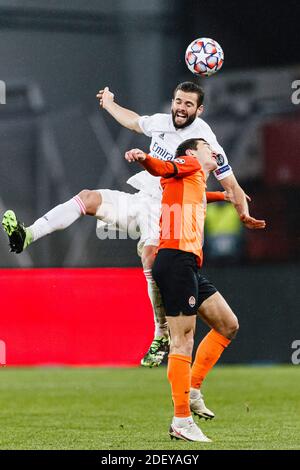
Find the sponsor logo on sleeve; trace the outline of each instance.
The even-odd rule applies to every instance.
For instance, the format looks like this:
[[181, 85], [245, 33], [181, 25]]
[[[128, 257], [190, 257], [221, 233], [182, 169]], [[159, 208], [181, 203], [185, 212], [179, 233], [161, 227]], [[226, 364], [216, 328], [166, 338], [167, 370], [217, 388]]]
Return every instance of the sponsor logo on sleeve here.
[[227, 165], [221, 168], [218, 168], [215, 172], [216, 175], [220, 175], [227, 171], [231, 169], [229, 165]]

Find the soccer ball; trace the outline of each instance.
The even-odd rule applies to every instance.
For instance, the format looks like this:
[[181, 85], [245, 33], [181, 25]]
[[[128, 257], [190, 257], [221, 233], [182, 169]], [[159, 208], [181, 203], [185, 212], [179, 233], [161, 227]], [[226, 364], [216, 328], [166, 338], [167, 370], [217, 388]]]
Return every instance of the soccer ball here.
[[195, 74], [208, 77], [220, 70], [223, 64], [224, 59], [224, 55], [223, 51], [221, 47], [215, 40], [208, 38], [198, 38], [190, 43], [186, 50], [185, 54], [185, 58], [186, 64], [190, 71]]

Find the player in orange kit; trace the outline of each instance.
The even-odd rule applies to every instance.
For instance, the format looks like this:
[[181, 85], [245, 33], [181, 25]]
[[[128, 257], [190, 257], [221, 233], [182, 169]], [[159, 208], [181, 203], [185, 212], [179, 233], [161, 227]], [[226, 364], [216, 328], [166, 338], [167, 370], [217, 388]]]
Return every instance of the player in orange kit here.
[[[172, 438], [194, 441], [210, 442], [193, 420], [191, 412], [197, 413], [197, 402], [201, 400], [200, 386], [206, 374], [215, 364], [238, 330], [237, 319], [225, 300], [213, 285], [198, 272], [203, 262], [202, 246], [206, 203], [205, 191], [207, 175], [218, 167], [214, 153], [208, 143], [203, 139], [190, 139], [180, 144], [176, 152], [176, 158], [172, 161], [162, 161], [154, 158], [138, 149], [134, 149], [126, 153], [125, 158], [129, 161], [139, 161], [153, 176], [162, 176], [161, 183], [163, 189], [160, 225], [160, 240], [157, 254], [153, 268], [153, 276], [161, 292], [171, 336], [171, 343], [168, 364], [168, 378], [171, 385], [174, 408], [174, 414], [169, 433]], [[212, 328], [209, 334], [205, 337], [197, 351], [193, 367], [191, 367], [197, 311]], [[222, 335], [222, 324], [232, 325], [232, 334]]]

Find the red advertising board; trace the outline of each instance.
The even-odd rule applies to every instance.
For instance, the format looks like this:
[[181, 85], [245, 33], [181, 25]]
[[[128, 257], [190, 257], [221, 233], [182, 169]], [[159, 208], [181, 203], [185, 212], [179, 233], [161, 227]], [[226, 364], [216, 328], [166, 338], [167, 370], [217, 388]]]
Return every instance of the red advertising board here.
[[153, 334], [153, 315], [142, 270], [137, 268], [59, 269], [0, 269], [1, 314], [0, 319], [0, 328], [1, 356], [6, 358], [7, 365], [137, 365], [150, 344]]

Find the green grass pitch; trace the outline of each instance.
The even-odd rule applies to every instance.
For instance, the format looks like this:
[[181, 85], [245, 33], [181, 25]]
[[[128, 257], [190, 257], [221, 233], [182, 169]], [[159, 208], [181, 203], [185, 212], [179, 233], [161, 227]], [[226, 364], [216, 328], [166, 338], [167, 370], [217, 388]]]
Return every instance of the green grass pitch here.
[[172, 413], [170, 393], [165, 367], [150, 370], [137, 368], [0, 368], [0, 394], [1, 406], [0, 449], [92, 449], [105, 450], [143, 449], [150, 450], [241, 449], [300, 449], [300, 366], [247, 367], [233, 366], [219, 366], [210, 373], [203, 388], [207, 405], [217, 414], [213, 421], [200, 421], [201, 428], [214, 441], [210, 444], [169, 440], [168, 429]]

